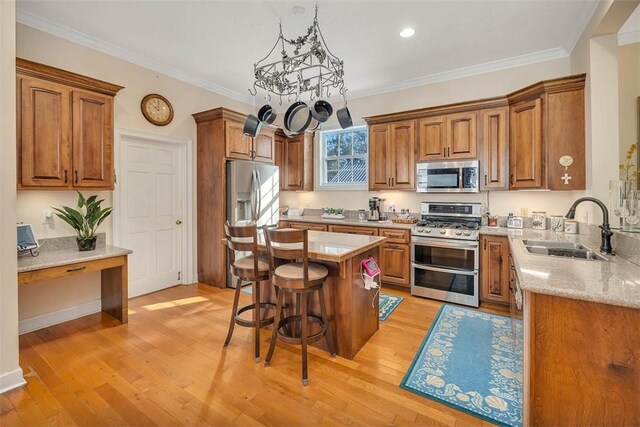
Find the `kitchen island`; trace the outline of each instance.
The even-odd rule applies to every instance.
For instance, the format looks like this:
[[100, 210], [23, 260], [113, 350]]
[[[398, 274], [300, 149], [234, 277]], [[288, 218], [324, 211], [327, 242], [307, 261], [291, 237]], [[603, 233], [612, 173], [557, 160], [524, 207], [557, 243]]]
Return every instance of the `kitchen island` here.
[[[333, 339], [337, 354], [348, 359], [353, 359], [358, 352], [375, 333], [379, 327], [379, 301], [377, 289], [365, 290], [361, 272], [361, 261], [371, 257], [379, 259], [379, 245], [385, 241], [387, 237], [370, 236], [328, 232], [308, 231], [308, 253], [310, 261], [325, 265], [329, 273], [323, 289], [327, 303], [328, 315], [332, 328]], [[318, 296], [314, 295], [310, 303], [310, 313], [320, 315]], [[265, 250], [264, 237], [259, 233], [259, 250]], [[324, 346], [324, 341], [320, 340], [313, 345]], [[268, 290], [266, 294], [274, 301], [274, 297]]]

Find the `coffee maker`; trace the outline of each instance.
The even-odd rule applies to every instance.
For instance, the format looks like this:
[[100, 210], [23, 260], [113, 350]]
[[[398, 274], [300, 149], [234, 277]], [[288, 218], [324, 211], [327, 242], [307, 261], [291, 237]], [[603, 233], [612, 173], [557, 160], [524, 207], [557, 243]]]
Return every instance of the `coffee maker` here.
[[371, 197], [369, 200], [369, 206], [368, 221], [377, 221], [381, 220], [381, 206], [383, 199], [376, 197]]

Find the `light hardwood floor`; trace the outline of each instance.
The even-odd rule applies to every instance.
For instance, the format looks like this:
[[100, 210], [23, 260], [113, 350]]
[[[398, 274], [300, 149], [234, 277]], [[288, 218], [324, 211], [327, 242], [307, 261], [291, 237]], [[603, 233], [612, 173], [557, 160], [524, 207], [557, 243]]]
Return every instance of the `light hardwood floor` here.
[[[203, 285], [183, 285], [133, 299], [129, 303], [129, 324], [120, 325], [108, 316], [99, 313], [20, 336], [20, 362], [28, 385], [0, 395], [0, 426], [88, 425], [272, 425], [282, 426], [317, 425], [411, 425], [481, 426], [489, 423], [401, 389], [399, 385], [442, 303], [414, 297], [405, 292], [385, 289], [387, 293], [401, 295], [406, 298], [386, 321], [380, 323], [380, 329], [354, 359], [333, 358], [322, 350], [311, 348], [309, 358], [309, 386], [303, 387], [300, 380], [300, 347], [278, 343], [270, 368], [253, 362], [252, 329], [237, 326], [232, 340], [226, 351], [222, 346], [227, 330], [233, 292]], [[270, 331], [262, 330], [262, 355], [264, 361], [270, 338]], [[242, 293], [242, 301], [249, 302], [250, 296]]]

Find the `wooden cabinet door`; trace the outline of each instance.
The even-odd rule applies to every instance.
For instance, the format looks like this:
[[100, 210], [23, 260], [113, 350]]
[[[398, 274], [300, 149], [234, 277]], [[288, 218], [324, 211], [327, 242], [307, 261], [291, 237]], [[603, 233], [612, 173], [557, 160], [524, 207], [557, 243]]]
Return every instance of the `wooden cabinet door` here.
[[71, 123], [70, 119], [71, 91], [67, 86], [35, 79], [23, 77], [20, 80], [20, 89], [19, 99], [21, 106], [18, 112], [19, 119], [18, 130], [18, 144], [17, 148], [20, 161], [18, 165], [18, 187], [71, 187], [72, 183], [71, 156]]
[[415, 189], [415, 136], [416, 120], [410, 120], [401, 122], [393, 123], [391, 127], [391, 164], [392, 168], [391, 173], [391, 188], [396, 189]]
[[285, 169], [284, 153], [285, 147], [285, 138], [281, 136], [276, 134], [274, 138], [274, 164], [279, 167], [279, 186], [280, 190], [284, 189]]
[[112, 190], [114, 182], [113, 147], [113, 102], [110, 96], [82, 91], [74, 90], [72, 98], [73, 110], [72, 114], [73, 128], [73, 186], [79, 188], [86, 188]]
[[447, 117], [447, 159], [475, 159], [477, 156], [477, 114], [474, 112], [454, 114]]
[[481, 284], [481, 289], [480, 298], [483, 300], [505, 304], [509, 304], [509, 253], [508, 238], [500, 236], [481, 236], [481, 270], [480, 274]]
[[382, 124], [370, 126], [369, 133], [369, 186], [370, 190], [374, 190], [387, 189], [391, 188], [391, 145], [391, 125]]
[[328, 231], [333, 232], [339, 233], [356, 234], [362, 235], [377, 236], [378, 232], [377, 228], [369, 227], [352, 226], [334, 225], [330, 224], [328, 227]]
[[229, 120], [225, 120], [225, 137], [226, 157], [230, 159], [251, 160], [252, 139], [243, 134], [243, 130], [244, 126], [243, 123]]
[[381, 281], [406, 286], [410, 286], [410, 252], [409, 245], [405, 244], [400, 244], [386, 243], [381, 246], [380, 256], [381, 272]]
[[508, 127], [508, 107], [483, 111], [481, 114], [482, 132], [482, 156], [480, 164], [481, 172], [480, 181], [482, 190], [491, 190], [508, 189], [508, 183], [507, 179], [508, 171], [508, 147], [507, 143]]
[[266, 163], [274, 163], [274, 159], [275, 155], [274, 150], [274, 144], [275, 132], [270, 129], [263, 129], [256, 137], [253, 141], [253, 160]]
[[510, 165], [510, 188], [539, 188], [543, 186], [542, 141], [542, 103], [540, 98], [530, 101], [524, 101], [513, 105], [510, 109], [510, 147], [509, 151]]
[[446, 158], [446, 143], [447, 139], [446, 132], [446, 116], [439, 116], [420, 119], [418, 123], [419, 129], [419, 139], [417, 161], [437, 160]]
[[285, 173], [284, 190], [301, 190], [303, 189], [302, 185], [304, 161], [303, 157], [304, 153], [304, 135], [300, 135], [286, 140], [285, 145], [284, 159], [285, 167]]

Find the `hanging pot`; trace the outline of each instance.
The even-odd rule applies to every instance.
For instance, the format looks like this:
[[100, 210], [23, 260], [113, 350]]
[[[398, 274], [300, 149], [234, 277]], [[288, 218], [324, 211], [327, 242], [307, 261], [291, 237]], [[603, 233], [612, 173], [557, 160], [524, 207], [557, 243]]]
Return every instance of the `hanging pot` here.
[[253, 138], [259, 133], [262, 123], [255, 115], [251, 114], [246, 118], [243, 130], [243, 134]]
[[261, 107], [259, 111], [257, 116], [260, 121], [265, 124], [272, 124], [275, 120], [277, 115], [274, 110], [269, 104], [265, 104], [265, 105]]
[[326, 122], [333, 113], [333, 109], [330, 103], [324, 100], [317, 100], [311, 110], [311, 114], [314, 119], [321, 123]]
[[291, 132], [298, 134], [304, 132], [311, 122], [311, 114], [307, 104], [301, 101], [297, 101], [290, 106], [285, 114], [284, 121], [284, 127]]
[[353, 124], [352, 120], [351, 115], [347, 107], [346, 102], [345, 105], [342, 109], [339, 109], [336, 114], [339, 122], [339, 123], [343, 130], [344, 129], [351, 127]]
[[287, 138], [292, 138], [298, 135], [299, 134], [291, 132], [287, 129], [285, 128], [281, 130], [283, 131], [283, 132]]

